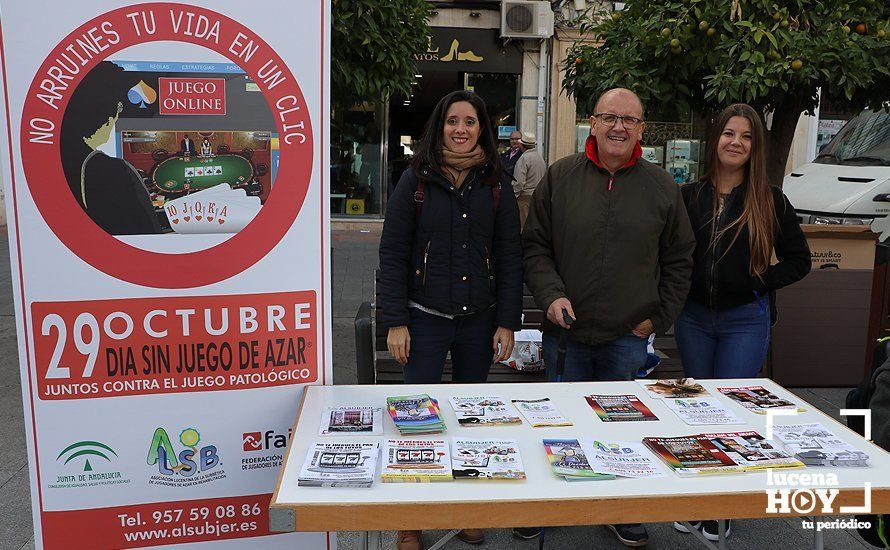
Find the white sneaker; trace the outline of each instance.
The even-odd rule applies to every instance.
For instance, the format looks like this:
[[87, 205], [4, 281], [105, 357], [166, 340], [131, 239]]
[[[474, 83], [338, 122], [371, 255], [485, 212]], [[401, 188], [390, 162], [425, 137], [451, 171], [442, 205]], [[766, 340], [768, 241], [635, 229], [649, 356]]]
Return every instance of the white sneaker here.
[[[707, 521], [704, 521], [702, 525], [702, 532], [706, 539], [710, 541], [717, 542], [719, 539], [718, 524], [718, 520], [711, 520]], [[731, 531], [731, 520], [726, 520], [725, 536], [727, 539], [730, 535]]]
[[[691, 531], [687, 528], [685, 524], [680, 522], [674, 522], [673, 526], [678, 532], [685, 533], [691, 533]], [[688, 521], [694, 530], [699, 530], [701, 526], [702, 521]]]

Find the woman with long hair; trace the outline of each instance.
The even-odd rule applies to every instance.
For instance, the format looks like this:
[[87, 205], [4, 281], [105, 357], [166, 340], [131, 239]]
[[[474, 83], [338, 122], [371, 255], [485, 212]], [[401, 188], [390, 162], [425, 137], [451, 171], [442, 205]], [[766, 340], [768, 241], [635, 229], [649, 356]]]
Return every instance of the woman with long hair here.
[[[810, 251], [793, 207], [779, 188], [771, 185], [766, 175], [765, 130], [756, 110], [745, 104], [734, 104], [722, 111], [714, 121], [706, 153], [707, 168], [700, 181], [683, 187], [683, 197], [697, 240], [691, 289], [685, 306], [674, 324], [675, 337], [686, 376], [696, 378], [749, 378], [758, 376], [766, 357], [773, 315], [772, 295], [774, 291], [802, 279], [811, 269]], [[717, 521], [706, 521], [702, 527], [704, 536], [717, 541]], [[675, 524], [679, 531], [687, 531], [681, 524]]]
[[[388, 328], [387, 349], [403, 367], [405, 384], [440, 383], [447, 354], [451, 353], [454, 383], [485, 383], [492, 362], [509, 358], [514, 344], [514, 331], [521, 327], [522, 275], [518, 206], [511, 188], [501, 190], [499, 160], [494, 135], [484, 102], [471, 91], [456, 91], [441, 98], [431, 115], [410, 167], [403, 174], [389, 199], [380, 246], [380, 314], [383, 325]], [[400, 531], [397, 540], [399, 550], [420, 549], [420, 531]], [[485, 540], [481, 530], [464, 530], [457, 536], [466, 542], [478, 544]]]

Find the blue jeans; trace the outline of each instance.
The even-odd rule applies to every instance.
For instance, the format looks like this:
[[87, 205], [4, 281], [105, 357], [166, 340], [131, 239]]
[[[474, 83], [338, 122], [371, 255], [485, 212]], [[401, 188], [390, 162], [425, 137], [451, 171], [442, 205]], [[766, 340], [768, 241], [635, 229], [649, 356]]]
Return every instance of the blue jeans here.
[[688, 301], [674, 324], [675, 337], [686, 376], [696, 378], [748, 378], [757, 377], [764, 363], [769, 344], [771, 322], [769, 297], [765, 295], [748, 304], [723, 310], [712, 310], [693, 301]]
[[404, 369], [404, 383], [409, 384], [432, 384], [441, 383], [443, 371], [448, 352], [451, 351], [452, 369], [452, 380], [456, 383], [478, 383], [485, 382], [494, 357], [493, 346], [493, 339], [496, 328], [496, 311], [494, 307], [475, 314], [451, 319], [426, 313], [416, 308], [409, 308], [409, 321], [410, 349], [408, 362]]
[[[612, 342], [596, 345], [589, 345], [568, 341], [566, 348], [565, 369], [561, 381], [608, 381], [633, 380], [638, 370], [645, 365], [647, 358], [647, 339], [637, 337], [631, 333], [620, 337]], [[543, 356], [546, 367], [548, 381], [556, 381], [558, 337], [544, 334], [543, 339]]]

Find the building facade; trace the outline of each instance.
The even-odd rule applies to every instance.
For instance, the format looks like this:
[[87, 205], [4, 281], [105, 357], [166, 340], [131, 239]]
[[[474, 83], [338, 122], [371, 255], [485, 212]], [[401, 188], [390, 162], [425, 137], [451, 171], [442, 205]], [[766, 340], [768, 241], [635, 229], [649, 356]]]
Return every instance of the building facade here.
[[[563, 70], [570, 47], [583, 38], [574, 23], [578, 15], [589, 7], [604, 13], [624, 7], [622, 3], [580, 0], [545, 3], [554, 9], [552, 35], [545, 38], [507, 38], [502, 33], [502, 12], [511, 4], [497, 0], [455, 0], [432, 2], [431, 36], [425, 50], [414, 53], [417, 69], [410, 96], [357, 105], [332, 123], [331, 180], [331, 214], [335, 221], [380, 221], [386, 213], [387, 197], [409, 163], [428, 118], [438, 100], [451, 91], [466, 89], [478, 93], [485, 101], [501, 147], [506, 149], [511, 131], [533, 132], [547, 164], [583, 150], [589, 131], [589, 113], [578, 112], [575, 101], [563, 90]], [[702, 171], [701, 159], [705, 150], [706, 121], [692, 112], [680, 113], [647, 112], [647, 127], [643, 139], [644, 157], [664, 167], [680, 183], [696, 180]], [[819, 125], [802, 116], [788, 170], [812, 158]]]

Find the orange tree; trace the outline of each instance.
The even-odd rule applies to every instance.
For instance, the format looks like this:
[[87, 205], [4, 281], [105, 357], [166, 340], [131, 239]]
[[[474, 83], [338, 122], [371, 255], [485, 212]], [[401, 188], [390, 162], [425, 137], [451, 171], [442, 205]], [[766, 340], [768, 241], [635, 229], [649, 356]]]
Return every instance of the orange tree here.
[[890, 98], [890, 3], [880, 0], [669, 0], [665, 1], [629, 0], [625, 10], [581, 24], [581, 33], [594, 41], [575, 43], [565, 65], [564, 87], [578, 102], [579, 112], [592, 113], [597, 96], [605, 90], [618, 86], [633, 89], [649, 108], [670, 105], [713, 113], [735, 102], [746, 102], [764, 113], [773, 113], [768, 132], [768, 174], [774, 183], [780, 185], [800, 112], [811, 112], [818, 105], [817, 88], [830, 92], [833, 98], [843, 100], [849, 108], [879, 107]]

